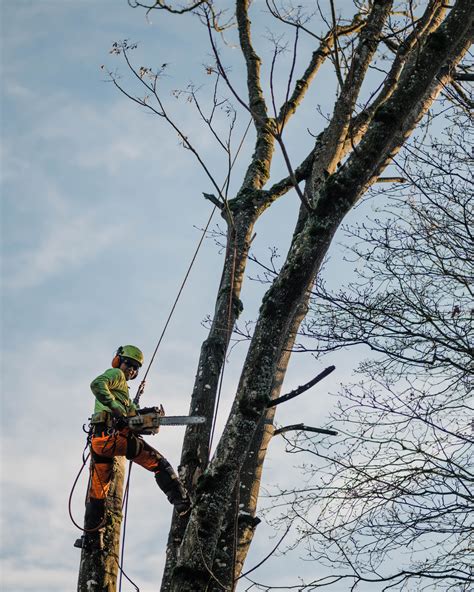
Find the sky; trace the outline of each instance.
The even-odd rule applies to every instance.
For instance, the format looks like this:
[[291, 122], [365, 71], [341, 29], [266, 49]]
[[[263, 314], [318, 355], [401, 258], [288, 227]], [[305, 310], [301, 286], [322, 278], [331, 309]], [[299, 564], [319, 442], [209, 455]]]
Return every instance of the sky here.
[[[140, 44], [132, 55], [137, 65], [158, 67], [168, 63], [161, 91], [172, 116], [201, 151], [219, 183], [225, 182], [225, 159], [188, 102], [173, 97], [173, 90], [186, 88], [190, 82], [209, 90], [204, 67], [210, 60], [206, 37], [195, 20], [154, 13], [147, 19], [143, 11], [131, 9], [125, 0], [1, 0], [1, 226], [2, 233], [1, 336], [2, 423], [1, 490], [1, 587], [4, 592], [58, 592], [75, 588], [80, 554], [72, 545], [79, 533], [69, 519], [67, 506], [72, 484], [80, 468], [85, 436], [82, 428], [94, 407], [89, 382], [109, 366], [116, 347], [132, 342], [150, 357], [212, 207], [201, 194], [214, 191], [208, 179], [164, 122], [125, 98], [111, 83], [107, 71], [123, 74], [123, 84], [133, 88], [120, 57], [109, 53], [114, 42], [125, 38]], [[202, 248], [150, 374], [143, 405], [163, 404], [168, 414], [187, 414], [201, 343], [207, 333], [202, 321], [211, 314], [224, 253], [210, 238]], [[136, 468], [131, 485], [124, 568], [143, 592], [158, 591], [171, 509], [149, 474]], [[295, 354], [284, 386], [284, 393], [311, 379], [326, 366], [335, 362], [338, 370], [324, 383], [281, 410], [277, 420], [280, 425], [302, 422], [322, 425], [335, 401], [337, 385], [349, 380], [357, 362], [346, 355], [321, 361]], [[271, 207], [258, 224], [253, 248], [263, 259], [275, 244], [284, 256], [299, 206], [296, 194], [290, 194]], [[316, 565], [298, 561], [298, 551], [282, 559], [270, 559], [254, 576], [269, 584], [294, 584], [296, 576], [320, 575]], [[274, 441], [265, 463], [264, 486], [293, 482], [298, 478], [294, 458], [285, 454], [283, 442]], [[321, 119], [311, 102], [305, 108], [312, 117], [288, 130], [288, 146], [295, 161], [305, 154]], [[234, 393], [245, 345], [234, 348], [226, 370], [218, 433], [222, 428]], [[149, 441], [177, 466], [184, 428], [167, 428]], [[279, 532], [264, 524], [260, 526], [246, 567], [256, 564], [274, 544]], [[265, 286], [248, 280], [243, 291], [244, 320], [254, 320]], [[229, 32], [226, 56], [237, 88], [244, 88], [240, 59]], [[237, 187], [252, 147], [252, 134], [248, 134], [233, 173], [230, 195]], [[73, 497], [73, 514], [81, 522], [86, 482], [84, 472]], [[318, 98], [322, 114], [329, 109], [333, 93], [323, 76]], [[345, 271], [335, 244], [329, 277], [340, 277]], [[239, 142], [249, 119], [245, 114], [239, 117], [234, 138]], [[286, 175], [280, 154], [275, 155], [275, 178]], [[254, 21], [264, 19], [263, 2], [255, 2]], [[257, 276], [258, 270], [250, 265], [249, 275]], [[267, 32], [257, 39], [264, 46]]]

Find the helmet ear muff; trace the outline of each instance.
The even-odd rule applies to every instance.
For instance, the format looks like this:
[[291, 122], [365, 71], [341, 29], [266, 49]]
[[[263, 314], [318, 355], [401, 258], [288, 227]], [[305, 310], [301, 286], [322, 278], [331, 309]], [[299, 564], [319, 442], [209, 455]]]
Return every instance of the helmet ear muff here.
[[119, 368], [122, 362], [121, 357], [123, 353], [123, 346], [119, 346], [112, 361], [112, 368]]

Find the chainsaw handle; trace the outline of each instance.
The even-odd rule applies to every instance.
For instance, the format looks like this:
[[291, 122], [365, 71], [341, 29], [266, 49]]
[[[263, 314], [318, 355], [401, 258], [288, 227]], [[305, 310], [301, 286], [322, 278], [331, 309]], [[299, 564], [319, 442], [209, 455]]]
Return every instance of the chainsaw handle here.
[[137, 413], [140, 414], [152, 413], [156, 413], [161, 416], [165, 416], [165, 411], [163, 406], [161, 403], [158, 408], [158, 406], [148, 407], [141, 408], [137, 410]]

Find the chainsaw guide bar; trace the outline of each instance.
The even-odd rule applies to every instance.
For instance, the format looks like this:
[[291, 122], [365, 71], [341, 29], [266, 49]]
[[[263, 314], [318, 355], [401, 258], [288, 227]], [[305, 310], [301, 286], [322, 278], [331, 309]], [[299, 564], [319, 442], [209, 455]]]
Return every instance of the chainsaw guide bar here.
[[151, 435], [158, 433], [160, 427], [162, 426], [193, 425], [202, 424], [206, 421], [205, 417], [199, 416], [164, 416], [157, 412], [148, 412], [143, 414], [134, 416], [128, 418], [128, 426], [131, 430], [140, 434]]

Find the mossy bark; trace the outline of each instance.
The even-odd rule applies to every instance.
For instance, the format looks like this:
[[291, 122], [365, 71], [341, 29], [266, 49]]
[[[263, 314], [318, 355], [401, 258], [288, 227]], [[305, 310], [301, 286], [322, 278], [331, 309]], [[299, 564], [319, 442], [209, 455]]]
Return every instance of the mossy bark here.
[[[200, 477], [207, 466], [209, 459], [210, 439], [219, 380], [233, 328], [243, 306], [239, 299], [255, 222], [263, 210], [260, 192], [245, 191], [231, 203], [232, 219], [229, 223], [228, 238], [225, 259], [211, 326], [207, 338], [202, 344], [196, 377], [189, 410], [190, 414], [204, 416], [207, 423], [196, 426], [189, 426], [186, 430], [180, 464], [180, 475], [187, 489], [193, 494]], [[168, 540], [166, 562], [161, 588], [162, 592], [168, 592], [172, 573], [176, 564], [178, 549], [185, 531], [187, 519], [174, 514]]]
[[[264, 424], [267, 404], [270, 400], [278, 365], [287, 342], [289, 331], [295, 328], [293, 320], [297, 318], [297, 310], [310, 290], [334, 235], [342, 220], [366, 189], [373, 183], [394, 154], [400, 147], [441, 90], [452, 68], [467, 50], [472, 29], [472, 11], [467, 0], [460, 0], [451, 12], [441, 30], [429, 36], [423, 50], [419, 52], [416, 69], [401, 76], [401, 83], [387, 103], [380, 107], [359, 146], [341, 169], [321, 183], [320, 179], [310, 179], [307, 185], [307, 194], [315, 209], [301, 221], [301, 232], [295, 237], [283, 268], [264, 298], [231, 413], [213, 459], [197, 484], [196, 503], [185, 532], [171, 586], [173, 592], [199, 591], [207, 589], [211, 581], [217, 581], [214, 565], [217, 557], [222, 562], [220, 541], [229, 511], [235, 501], [235, 492], [242, 468], [256, 434]], [[255, 470], [261, 470], [266, 443], [262, 443]], [[234, 580], [219, 582], [226, 589], [232, 589]]]
[[108, 494], [107, 505], [106, 523], [103, 536], [103, 548], [100, 550], [82, 549], [81, 554], [77, 592], [115, 592], [117, 583], [117, 577], [119, 566], [120, 536], [122, 517], [122, 502], [126, 461], [124, 457], [116, 457], [114, 461], [114, 474]]
[[[210, 333], [202, 347], [190, 411], [208, 418], [207, 425], [189, 428], [186, 433], [181, 463], [183, 477], [196, 502], [188, 522], [174, 516], [169, 538], [162, 592], [176, 592], [233, 589], [236, 577], [240, 572], [257, 523], [255, 513], [262, 468], [272, 431], [273, 410], [267, 410], [267, 403], [276, 396], [285, 375], [292, 336], [297, 330], [309, 291], [340, 222], [397, 152], [452, 74], [453, 68], [466, 50], [472, 33], [472, 8], [470, 0], [458, 0], [439, 30], [434, 16], [404, 55], [397, 53], [403, 62], [393, 75], [393, 89], [384, 89], [364, 115], [363, 124], [357, 126], [353, 111], [374, 47], [378, 43], [381, 24], [388, 13], [389, 0], [373, 2], [372, 23], [359, 38], [357, 59], [335, 105], [334, 115], [326, 131], [321, 134], [305, 169], [312, 169], [303, 178], [307, 180], [305, 195], [313, 210], [302, 210], [293, 241], [283, 268], [264, 298], [231, 413], [213, 459], [209, 466], [209, 439], [219, 378], [232, 328], [240, 311], [240, 292], [254, 226], [259, 216], [281, 193], [264, 193], [263, 188], [269, 176], [278, 121], [268, 117], [259, 74], [260, 61], [251, 44], [247, 0], [237, 0], [240, 41], [247, 68], [249, 102], [257, 135], [254, 152], [239, 193], [224, 213], [228, 226], [227, 250]], [[81, 571], [102, 580], [102, 588], [78, 588], [101, 592], [112, 592], [113, 571], [103, 556], [81, 559]], [[118, 541], [114, 534], [110, 539], [109, 561], [116, 564]], [[429, 4], [441, 19], [443, 6], [434, 0]], [[237, 526], [235, 520], [237, 504], [242, 502], [246, 511], [239, 511]], [[237, 534], [236, 548], [228, 543]], [[336, 165], [347, 157], [342, 167]], [[286, 192], [291, 184], [283, 184]]]

